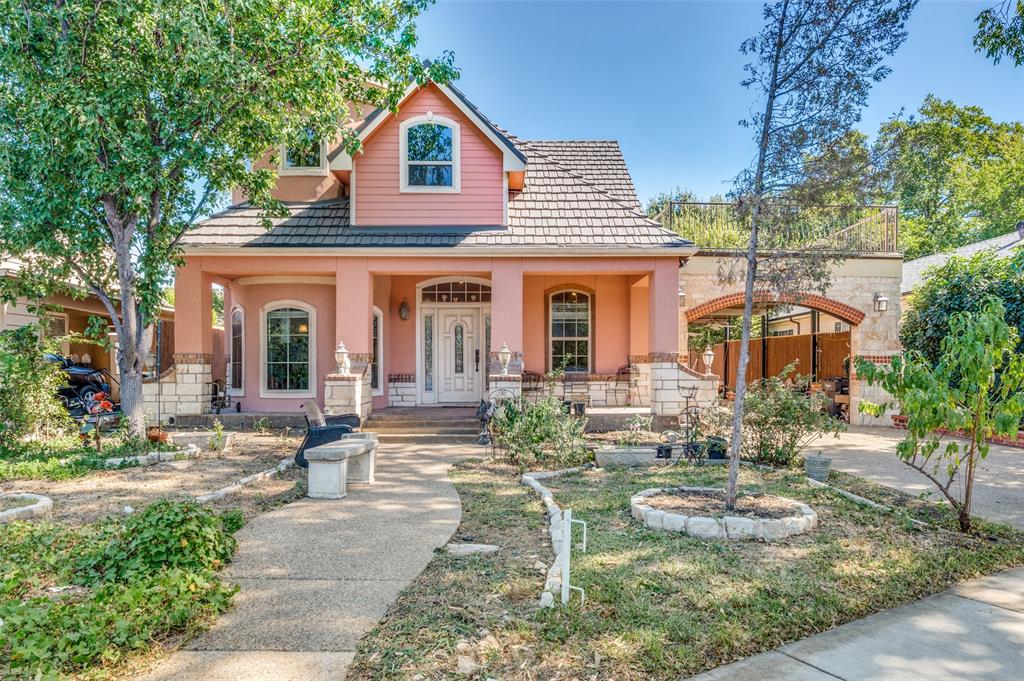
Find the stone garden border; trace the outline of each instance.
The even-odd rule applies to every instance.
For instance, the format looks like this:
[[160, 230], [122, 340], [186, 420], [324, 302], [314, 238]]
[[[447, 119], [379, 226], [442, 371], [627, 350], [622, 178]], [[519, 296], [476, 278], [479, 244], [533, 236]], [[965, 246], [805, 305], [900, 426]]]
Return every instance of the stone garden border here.
[[689, 516], [655, 509], [644, 502], [649, 497], [668, 492], [721, 493], [720, 488], [682, 486], [671, 488], [650, 488], [633, 495], [630, 500], [630, 507], [633, 518], [642, 522], [648, 527], [659, 530], [680, 532], [700, 539], [721, 539], [736, 540], [751, 539], [776, 540], [810, 531], [817, 526], [818, 515], [810, 506], [794, 500], [778, 497], [794, 505], [795, 515], [777, 519], [725, 516], [718, 518], [710, 516]]
[[0, 497], [21, 497], [33, 499], [36, 502], [26, 506], [17, 507], [0, 512], [0, 523], [4, 523], [12, 520], [25, 519], [39, 517], [52, 513], [53, 507], [53, 503], [51, 499], [44, 495], [26, 492], [15, 492], [1, 495]]
[[565, 549], [561, 528], [562, 510], [555, 501], [550, 491], [538, 481], [577, 473], [594, 467], [594, 463], [588, 463], [581, 466], [551, 471], [526, 472], [522, 475], [521, 484], [529, 487], [538, 494], [545, 506], [548, 520], [548, 531], [551, 539], [554, 556], [554, 561], [548, 569], [546, 578], [539, 602], [540, 607], [552, 607], [555, 602], [556, 594], [560, 596], [562, 580], [561, 567], [561, 554]]
[[106, 458], [105, 463], [106, 468], [117, 468], [125, 466], [149, 466], [164, 462], [189, 459], [199, 455], [200, 451], [198, 447], [190, 444], [183, 449], [153, 452], [143, 455]]
[[293, 457], [289, 457], [281, 460], [278, 465], [273, 468], [252, 474], [241, 479], [236, 482], [204, 495], [196, 496], [195, 499], [198, 503], [207, 503], [211, 501], [218, 500], [237, 492], [247, 485], [266, 479], [274, 477], [296, 465]]

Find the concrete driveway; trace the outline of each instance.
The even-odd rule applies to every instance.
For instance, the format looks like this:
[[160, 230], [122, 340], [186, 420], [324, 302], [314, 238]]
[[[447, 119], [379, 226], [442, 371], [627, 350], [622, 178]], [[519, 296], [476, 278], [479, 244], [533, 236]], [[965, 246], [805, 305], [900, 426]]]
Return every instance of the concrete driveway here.
[[[834, 469], [866, 478], [874, 482], [912, 494], [928, 493], [932, 499], [942, 499], [941, 495], [927, 478], [901, 461], [896, 454], [896, 445], [905, 435], [904, 431], [888, 428], [853, 427], [837, 439], [830, 437], [820, 439], [805, 450], [808, 454], [820, 450], [832, 459]], [[1024, 449], [992, 445], [989, 454], [978, 466], [973, 514], [990, 520], [1004, 522], [1024, 531]]]

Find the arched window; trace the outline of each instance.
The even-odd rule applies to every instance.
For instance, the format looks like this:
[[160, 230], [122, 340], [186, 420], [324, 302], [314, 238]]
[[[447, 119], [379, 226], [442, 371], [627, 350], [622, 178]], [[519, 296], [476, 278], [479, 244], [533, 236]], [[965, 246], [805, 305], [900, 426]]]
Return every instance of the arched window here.
[[555, 370], [562, 368], [568, 372], [590, 373], [592, 360], [592, 297], [583, 291], [567, 290], [551, 294], [549, 313], [550, 324], [549, 333], [549, 343], [550, 369]]
[[261, 396], [310, 397], [315, 396], [315, 309], [299, 301], [278, 301], [263, 308], [261, 316]]
[[383, 347], [383, 312], [378, 308], [374, 306], [372, 317], [372, 356], [370, 369], [371, 371], [371, 389], [373, 395], [383, 395], [383, 378], [382, 369]]
[[244, 344], [243, 340], [244, 328], [244, 314], [242, 308], [236, 307], [231, 311], [230, 324], [230, 348], [229, 371], [229, 382], [228, 387], [234, 395], [241, 396], [244, 392]]
[[403, 122], [400, 127], [401, 190], [409, 192], [459, 192], [460, 180], [459, 146], [460, 140], [459, 127], [456, 122], [428, 112], [427, 116], [415, 117]]

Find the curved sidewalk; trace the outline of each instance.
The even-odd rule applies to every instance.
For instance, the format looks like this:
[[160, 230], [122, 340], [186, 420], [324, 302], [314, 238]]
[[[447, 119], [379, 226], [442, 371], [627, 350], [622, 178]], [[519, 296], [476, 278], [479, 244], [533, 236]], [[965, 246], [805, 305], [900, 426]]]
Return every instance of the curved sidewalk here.
[[446, 474], [451, 463], [479, 453], [474, 447], [380, 445], [375, 485], [350, 487], [347, 498], [335, 501], [303, 499], [252, 519], [237, 535], [240, 545], [235, 561], [225, 570], [225, 578], [242, 586], [231, 610], [220, 617], [214, 626], [143, 677], [147, 681], [314, 681], [343, 679], [360, 637], [374, 626], [397, 596], [428, 564], [436, 548], [446, 544], [461, 520], [461, 502]]

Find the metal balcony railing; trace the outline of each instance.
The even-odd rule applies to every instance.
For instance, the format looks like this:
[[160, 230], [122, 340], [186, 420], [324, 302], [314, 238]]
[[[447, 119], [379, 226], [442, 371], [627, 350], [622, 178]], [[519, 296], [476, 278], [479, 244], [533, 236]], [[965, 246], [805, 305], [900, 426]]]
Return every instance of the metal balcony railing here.
[[[846, 206], [841, 205], [801, 206], [791, 204], [769, 203], [764, 207], [759, 235], [759, 251], [812, 249], [841, 251], [855, 254], [898, 253], [898, 207], [885, 205]], [[664, 226], [693, 242], [701, 249], [745, 249], [749, 242], [750, 214], [737, 204], [729, 203], [672, 201], [656, 218]]]

